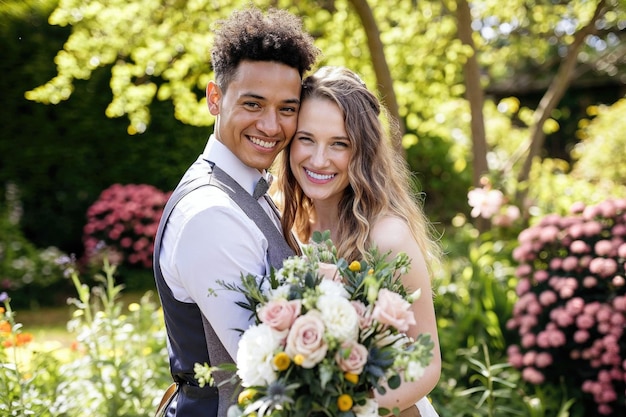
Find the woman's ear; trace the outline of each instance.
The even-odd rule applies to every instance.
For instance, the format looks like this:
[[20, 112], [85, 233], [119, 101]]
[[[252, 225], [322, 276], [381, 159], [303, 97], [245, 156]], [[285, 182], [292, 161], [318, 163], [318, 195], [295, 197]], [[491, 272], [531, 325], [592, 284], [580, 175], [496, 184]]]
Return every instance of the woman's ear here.
[[221, 89], [219, 87], [214, 81], [210, 81], [207, 86], [206, 91], [206, 97], [207, 103], [209, 110], [212, 115], [217, 116], [219, 113], [220, 106], [220, 102], [222, 95]]

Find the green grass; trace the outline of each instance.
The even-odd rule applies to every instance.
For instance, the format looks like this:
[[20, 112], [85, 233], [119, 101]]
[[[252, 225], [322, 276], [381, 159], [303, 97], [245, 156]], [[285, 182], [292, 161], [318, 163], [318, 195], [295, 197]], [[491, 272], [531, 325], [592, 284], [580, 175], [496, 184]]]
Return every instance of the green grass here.
[[[37, 343], [58, 342], [64, 347], [69, 347], [74, 340], [75, 336], [67, 330], [67, 323], [72, 318], [73, 306], [66, 304], [54, 307], [44, 307], [28, 310], [19, 310], [15, 311], [16, 317], [16, 322], [21, 323], [24, 331], [32, 334]], [[138, 302], [145, 292], [122, 292], [121, 299], [125, 306], [133, 302]]]

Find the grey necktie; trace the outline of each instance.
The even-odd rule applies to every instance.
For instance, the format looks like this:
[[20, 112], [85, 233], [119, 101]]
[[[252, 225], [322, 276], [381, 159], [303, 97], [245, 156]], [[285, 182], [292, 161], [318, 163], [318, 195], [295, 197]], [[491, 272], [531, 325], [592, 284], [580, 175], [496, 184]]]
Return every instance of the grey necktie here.
[[258, 200], [258, 199], [266, 193], [269, 188], [269, 185], [265, 178], [261, 177], [257, 183], [254, 190], [253, 194], [253, 198]]

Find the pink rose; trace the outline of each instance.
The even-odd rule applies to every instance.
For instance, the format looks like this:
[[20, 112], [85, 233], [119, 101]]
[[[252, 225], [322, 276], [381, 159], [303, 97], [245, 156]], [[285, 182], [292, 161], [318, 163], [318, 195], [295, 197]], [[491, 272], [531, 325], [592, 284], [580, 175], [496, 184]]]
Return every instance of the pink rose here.
[[335, 359], [339, 367], [342, 371], [358, 375], [362, 373], [364, 367], [367, 362], [368, 355], [368, 351], [366, 347], [354, 341], [349, 340], [342, 343], [341, 347], [337, 352]]
[[372, 318], [382, 324], [392, 326], [402, 332], [406, 332], [410, 325], [416, 324], [415, 318], [413, 313], [410, 309], [411, 305], [398, 294], [383, 288], [379, 292], [372, 314]]
[[277, 299], [268, 302], [259, 309], [258, 314], [260, 320], [272, 328], [280, 332], [289, 329], [295, 320], [300, 315], [301, 309], [301, 300], [293, 300], [289, 301], [284, 299]]
[[359, 320], [359, 329], [366, 329], [370, 327], [372, 323], [372, 319], [371, 314], [363, 302], [357, 300], [353, 300], [351, 303], [357, 313]]
[[311, 311], [306, 314], [297, 318], [294, 322], [287, 337], [285, 352], [293, 359], [297, 356], [300, 356], [302, 360], [301, 367], [310, 369], [323, 360], [329, 348], [323, 338], [324, 332], [324, 325], [319, 313], [316, 311]]

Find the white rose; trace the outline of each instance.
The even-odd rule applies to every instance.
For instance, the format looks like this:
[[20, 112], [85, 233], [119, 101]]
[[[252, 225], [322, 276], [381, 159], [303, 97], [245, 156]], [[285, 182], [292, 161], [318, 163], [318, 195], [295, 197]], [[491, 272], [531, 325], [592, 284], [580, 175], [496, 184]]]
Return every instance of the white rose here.
[[329, 335], [340, 341], [352, 340], [356, 340], [358, 336], [359, 326], [359, 315], [349, 300], [340, 296], [334, 295], [323, 295], [318, 298], [317, 303], [317, 307], [321, 314], [322, 319]]
[[272, 360], [276, 351], [280, 347], [281, 338], [280, 334], [264, 324], [260, 324], [251, 328], [244, 332], [239, 342], [236, 361], [238, 366], [237, 374], [241, 378], [243, 387], [248, 387], [256, 385], [266, 385], [276, 380], [277, 376], [272, 365]]
[[338, 296], [347, 299], [350, 297], [349, 294], [342, 283], [326, 279], [322, 280], [318, 287], [320, 295], [323, 296], [327, 295], [332, 296]]

